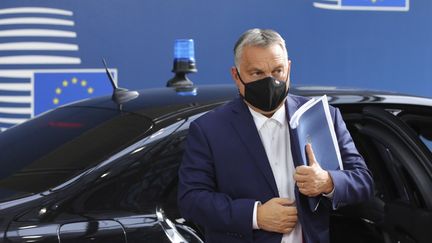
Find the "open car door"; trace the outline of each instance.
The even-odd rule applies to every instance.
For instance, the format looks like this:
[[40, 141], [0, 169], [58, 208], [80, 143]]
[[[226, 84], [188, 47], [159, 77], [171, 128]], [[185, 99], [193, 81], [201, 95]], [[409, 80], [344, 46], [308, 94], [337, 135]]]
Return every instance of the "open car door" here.
[[332, 242], [342, 242], [349, 239], [358, 242], [378, 241], [383, 242], [415, 242], [422, 243], [431, 242], [432, 236], [432, 154], [412, 128], [394, 114], [386, 110], [376, 107], [364, 107], [362, 114], [345, 114], [344, 118], [360, 152], [364, 156], [370, 170], [372, 171], [375, 183], [375, 197], [371, 202], [340, 209], [332, 216]]

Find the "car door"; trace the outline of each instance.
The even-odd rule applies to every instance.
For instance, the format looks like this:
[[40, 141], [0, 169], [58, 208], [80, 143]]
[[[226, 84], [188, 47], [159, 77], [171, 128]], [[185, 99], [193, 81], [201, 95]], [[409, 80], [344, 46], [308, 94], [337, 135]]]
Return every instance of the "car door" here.
[[131, 147], [121, 156], [107, 166], [103, 166], [97, 169], [95, 179], [89, 181], [75, 197], [64, 205], [64, 213], [75, 215], [79, 218], [84, 217], [88, 220], [75, 222], [60, 227], [60, 236], [61, 240], [67, 236], [71, 241], [84, 242], [88, 239], [97, 238], [91, 234], [96, 229], [103, 229], [107, 237], [117, 237], [119, 243], [124, 239], [119, 236], [121, 232], [128, 243], [141, 242], [202, 242], [195, 230], [184, 224], [178, 212], [177, 205], [177, 173], [183, 152], [184, 141], [187, 135], [188, 119], [181, 119], [170, 125], [159, 124], [156, 132]]
[[[358, 222], [350, 226], [356, 225], [357, 231], [363, 231], [363, 239], [372, 239], [384, 242], [430, 242], [432, 235], [430, 228], [432, 224], [432, 173], [431, 166], [432, 156], [430, 151], [419, 138], [418, 134], [397, 116], [402, 110], [398, 109], [385, 110], [377, 107], [365, 107], [361, 114], [350, 113], [344, 116], [356, 144], [373, 174], [375, 183], [375, 198], [370, 202], [338, 210], [341, 214], [352, 221], [354, 216], [360, 218], [363, 223], [360, 228]], [[347, 239], [352, 235], [353, 229], [349, 229], [343, 234], [339, 234], [338, 242], [342, 242], [341, 235]]]
[[117, 243], [126, 242], [125, 230], [121, 224], [118, 221], [105, 219], [92, 219], [79, 222], [72, 222], [63, 224], [59, 227], [58, 234], [59, 242], [64, 243], [73, 243], [77, 242], [84, 243], [97, 243]]
[[120, 242], [167, 242], [202, 242], [194, 230], [176, 219], [180, 218], [176, 205], [177, 172], [183, 151], [183, 143], [187, 133], [188, 119], [181, 118], [158, 123], [155, 127], [155, 132], [121, 151], [95, 167], [90, 169], [80, 179], [67, 185], [63, 189], [58, 188], [52, 193], [41, 199], [33, 208], [19, 214], [10, 224], [6, 236], [9, 242]]
[[46, 243], [71, 242], [96, 242], [100, 243], [105, 242], [113, 242], [117, 243], [126, 242], [125, 231], [122, 225], [118, 221], [101, 218], [70, 214], [65, 211], [53, 208], [58, 204], [53, 202], [46, 205], [41, 205], [28, 211], [23, 214], [18, 216], [15, 220], [10, 223], [6, 236], [7, 242], [42, 242]]

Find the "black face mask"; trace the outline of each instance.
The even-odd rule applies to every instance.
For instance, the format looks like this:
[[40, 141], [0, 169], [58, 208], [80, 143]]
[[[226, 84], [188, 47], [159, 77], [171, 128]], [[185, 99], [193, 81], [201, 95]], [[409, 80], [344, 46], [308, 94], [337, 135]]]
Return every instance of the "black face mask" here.
[[241, 82], [242, 82], [245, 87], [245, 95], [243, 96], [240, 94], [246, 101], [255, 107], [263, 111], [271, 111], [277, 108], [284, 100], [288, 93], [288, 91], [286, 88], [286, 82], [277, 80], [271, 76], [258, 80], [248, 83], [244, 83], [240, 76], [240, 75], [237, 69], [237, 73]]

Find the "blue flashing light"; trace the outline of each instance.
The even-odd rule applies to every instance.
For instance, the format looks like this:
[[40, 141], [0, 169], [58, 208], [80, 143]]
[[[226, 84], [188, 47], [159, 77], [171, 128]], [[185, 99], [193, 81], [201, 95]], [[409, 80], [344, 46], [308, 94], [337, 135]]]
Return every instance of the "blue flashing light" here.
[[186, 59], [191, 61], [195, 61], [194, 48], [194, 43], [193, 39], [176, 39], [174, 45], [174, 58], [177, 59]]

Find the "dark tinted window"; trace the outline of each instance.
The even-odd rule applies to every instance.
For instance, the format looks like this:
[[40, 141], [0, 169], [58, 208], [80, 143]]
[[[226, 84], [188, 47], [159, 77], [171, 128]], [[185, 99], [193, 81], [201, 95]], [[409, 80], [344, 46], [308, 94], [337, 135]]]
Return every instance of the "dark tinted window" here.
[[171, 209], [176, 209], [177, 173], [182, 157], [186, 135], [186, 129], [181, 131], [176, 131], [172, 134], [168, 134], [145, 145], [143, 149], [139, 152], [120, 159], [120, 168], [113, 168], [107, 173], [105, 177], [91, 185], [75, 202], [79, 202], [81, 205], [75, 203], [73, 211], [78, 212], [82, 210], [86, 212], [91, 211], [128, 211], [144, 213], [154, 213], [157, 202], [162, 206], [168, 215]]
[[95, 181], [87, 185], [79, 197], [73, 200], [69, 206], [70, 213], [97, 212], [111, 212], [115, 211], [154, 214], [156, 209], [156, 205], [161, 206], [169, 218], [174, 219], [180, 217], [177, 207], [177, 195], [178, 169], [183, 156], [185, 141], [190, 123], [191, 122], [205, 113], [205, 112], [190, 116], [187, 120], [182, 120], [170, 125], [165, 125], [158, 129], [155, 127], [155, 132], [136, 144], [130, 148], [132, 152], [119, 158], [111, 163], [106, 170], [102, 170]]
[[416, 120], [418, 121], [412, 121], [410, 124], [412, 127], [417, 133], [420, 139], [432, 153], [432, 117], [431, 117], [427, 119], [423, 119], [422, 121]]
[[[418, 161], [409, 146], [406, 146], [406, 141], [398, 136], [398, 133], [381, 123], [375, 123], [375, 120], [356, 120], [359, 118], [363, 119], [362, 116], [349, 115], [346, 120], [349, 129], [359, 151], [363, 156], [369, 168], [372, 172], [374, 180], [375, 192], [376, 197], [387, 203], [397, 201], [402, 201], [417, 207], [424, 207], [425, 201], [416, 181], [416, 177], [420, 176], [414, 171], [419, 169]], [[421, 132], [425, 126], [418, 126], [419, 116], [415, 118], [405, 112], [401, 118], [405, 118], [405, 122], [412, 127], [420, 138]], [[399, 128], [406, 126], [397, 119], [396, 120]], [[409, 129], [404, 132], [411, 132]], [[413, 123], [414, 119], [417, 122]], [[410, 134], [415, 136], [416, 134]]]
[[108, 157], [136, 139], [151, 127], [150, 121], [142, 116], [110, 110], [74, 107], [61, 108], [29, 121], [16, 127], [10, 129], [0, 134], [0, 185], [0, 200], [25, 194], [40, 192], [56, 186], [92, 165]]
[[432, 153], [432, 113], [423, 111], [417, 114], [408, 110], [407, 110], [399, 117], [405, 122], [413, 129], [420, 139]]
[[432, 137], [428, 136], [420, 135], [420, 138], [423, 142], [429, 149], [432, 153]]

